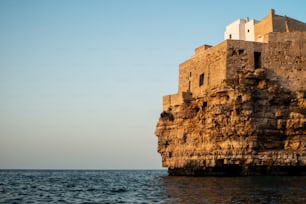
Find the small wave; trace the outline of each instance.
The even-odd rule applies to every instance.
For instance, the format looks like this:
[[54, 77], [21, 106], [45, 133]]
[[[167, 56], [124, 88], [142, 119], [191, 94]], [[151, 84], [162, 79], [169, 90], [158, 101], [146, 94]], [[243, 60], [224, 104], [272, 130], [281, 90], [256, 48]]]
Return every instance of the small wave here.
[[88, 188], [87, 191], [92, 192], [92, 191], [96, 191], [98, 189], [92, 188]]
[[116, 193], [123, 193], [129, 191], [125, 188], [118, 188], [116, 189], [112, 189], [111, 192]]

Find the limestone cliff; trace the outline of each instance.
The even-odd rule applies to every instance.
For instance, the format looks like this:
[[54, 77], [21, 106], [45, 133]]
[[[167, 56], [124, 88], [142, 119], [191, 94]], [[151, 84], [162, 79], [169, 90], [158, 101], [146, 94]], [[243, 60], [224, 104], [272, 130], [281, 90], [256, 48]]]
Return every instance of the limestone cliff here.
[[176, 175], [241, 174], [245, 175], [252, 174], [287, 173], [298, 174], [306, 170], [306, 92], [292, 92], [282, 87], [277, 81], [273, 81], [266, 77], [268, 69], [257, 69], [253, 71], [248, 70], [244, 73], [239, 73], [240, 83], [221, 86], [213, 90], [205, 97], [187, 101], [162, 113], [158, 122], [155, 133], [158, 137], [158, 151], [161, 155], [163, 166], [168, 167], [170, 174]]
[[180, 64], [179, 75], [178, 93], [163, 97], [163, 111], [157, 124], [155, 133], [158, 138], [158, 151], [162, 157], [162, 163], [164, 167], [168, 167], [170, 175], [220, 175], [226, 174], [233, 175], [274, 174], [290, 174], [297, 175], [306, 173], [306, 24], [293, 20], [288, 21], [286, 17], [275, 15], [273, 10], [266, 18], [254, 25], [255, 33], [260, 34], [259, 41], [249, 41], [228, 39], [215, 46], [204, 45], [196, 49], [192, 57]]

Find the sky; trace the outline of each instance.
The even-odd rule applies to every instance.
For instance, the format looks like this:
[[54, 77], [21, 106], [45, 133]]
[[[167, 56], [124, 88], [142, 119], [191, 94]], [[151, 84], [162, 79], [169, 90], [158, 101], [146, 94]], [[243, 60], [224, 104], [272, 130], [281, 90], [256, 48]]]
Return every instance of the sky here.
[[196, 0], [167, 1], [163, 0], [39, 0], [0, 0], [0, 169], [162, 169], [160, 156], [157, 152], [157, 137], [153, 134], [162, 109], [162, 96], [177, 93], [178, 79], [178, 65], [193, 55], [195, 48], [205, 44], [215, 45], [222, 41], [226, 25], [240, 18], [261, 19], [268, 15], [269, 8], [275, 8], [276, 14], [285, 15], [306, 22], [306, 0], [272, 0], [268, 1], [216, 0], [212, 1]]

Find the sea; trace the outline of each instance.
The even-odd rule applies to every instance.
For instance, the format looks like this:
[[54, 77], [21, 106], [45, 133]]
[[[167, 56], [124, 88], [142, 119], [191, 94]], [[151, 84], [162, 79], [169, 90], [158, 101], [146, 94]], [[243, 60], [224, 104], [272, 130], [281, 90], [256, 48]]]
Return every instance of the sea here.
[[284, 204], [288, 203], [295, 204], [306, 204], [306, 176], [299, 177], [289, 176], [265, 176], [261, 177], [257, 176], [243, 177], [184, 177], [168, 176], [166, 170], [0, 170], [0, 203], [18, 204], [21, 203], [60, 203], [83, 204], [131, 203], [133, 204], [160, 203], [164, 204], [169, 203], [182, 203], [187, 204], [200, 203], [211, 204], [236, 203], [243, 204], [247, 203], [252, 204]]

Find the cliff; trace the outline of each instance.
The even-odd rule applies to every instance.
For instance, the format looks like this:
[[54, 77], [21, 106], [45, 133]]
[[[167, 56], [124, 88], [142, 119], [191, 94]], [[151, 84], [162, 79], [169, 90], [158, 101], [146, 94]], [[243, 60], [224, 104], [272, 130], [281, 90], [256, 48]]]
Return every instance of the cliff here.
[[180, 65], [179, 76], [178, 93], [163, 97], [163, 109], [156, 127], [155, 133], [158, 138], [158, 151], [161, 155], [163, 167], [168, 167], [169, 175], [264, 175], [268, 174], [287, 175], [306, 175], [306, 32], [303, 30], [306, 24], [300, 22], [301, 28], [291, 32], [271, 32], [260, 26], [263, 41], [226, 40], [215, 46], [202, 46], [196, 49], [194, 55]]
[[236, 84], [221, 86], [212, 91], [205, 97], [187, 101], [161, 113], [155, 132], [158, 138], [158, 151], [161, 155], [163, 166], [168, 167], [170, 175], [207, 175], [230, 174], [250, 175], [255, 174], [299, 174], [306, 170], [306, 92], [293, 92], [282, 87], [278, 81], [273, 81], [266, 77], [268, 70], [262, 69], [257, 69], [253, 71], [249, 70], [239, 74], [240, 82]]

